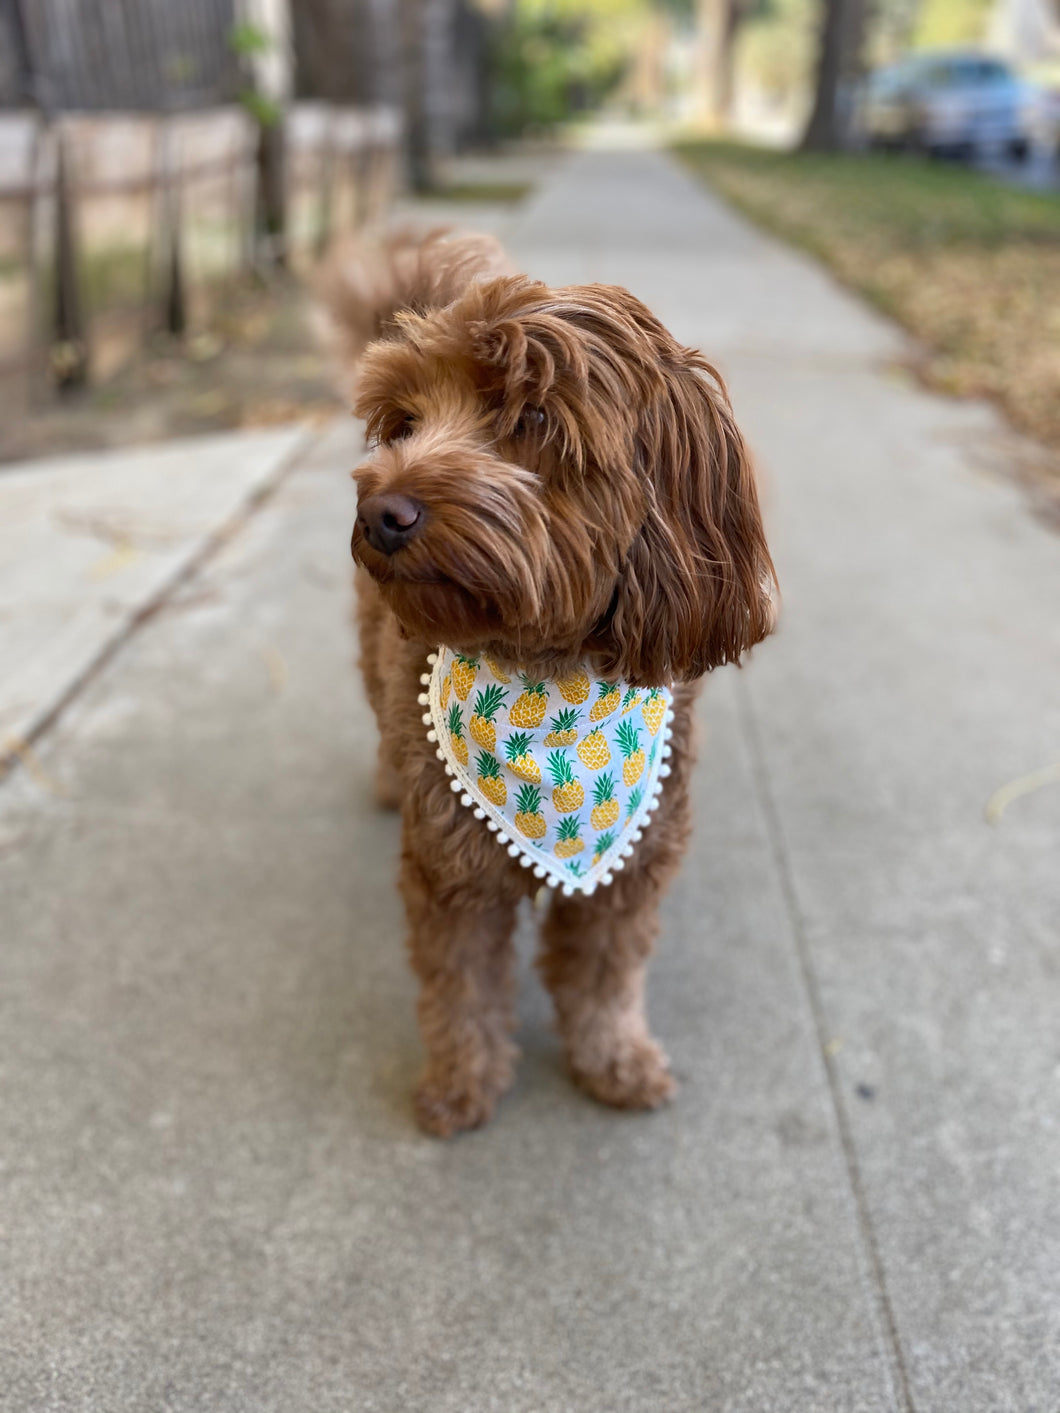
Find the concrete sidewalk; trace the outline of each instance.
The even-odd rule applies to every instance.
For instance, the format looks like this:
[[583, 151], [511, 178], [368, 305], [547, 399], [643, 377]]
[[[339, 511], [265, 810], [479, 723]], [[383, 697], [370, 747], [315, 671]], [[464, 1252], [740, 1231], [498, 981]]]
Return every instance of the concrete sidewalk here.
[[187, 577], [221, 534], [231, 533], [312, 434], [307, 427], [207, 437], [120, 452], [43, 459], [0, 469], [0, 660], [5, 665], [0, 685], [0, 759], [31, 741], [80, 685], [126, 637], [140, 617], [162, 601], [178, 582]]
[[1012, 487], [977, 470], [972, 451], [997, 432], [990, 412], [918, 393], [887, 372], [901, 338], [803, 260], [757, 234], [651, 151], [572, 156], [524, 212], [513, 241], [526, 269], [551, 281], [619, 280], [721, 364], [765, 471], [785, 609], [783, 628], [745, 673], [720, 672], [702, 702], [706, 731], [693, 855], [667, 902], [665, 936], [651, 978], [650, 1015], [683, 1084], [673, 1108], [644, 1119], [596, 1108], [566, 1083], [541, 990], [523, 969], [520, 1080], [491, 1128], [446, 1146], [416, 1133], [407, 1096], [420, 1060], [394, 875], [398, 826], [369, 805], [372, 741], [350, 659], [348, 547], [357, 428], [336, 425], [304, 452], [272, 497], [118, 652], [38, 743], [39, 778], [18, 770], [0, 788], [0, 1058], [5, 1096], [0, 1120], [0, 1409], [400, 1413], [861, 1413], [1058, 1413], [1060, 1399], [1060, 788], [1025, 795], [989, 826], [983, 809], [996, 788], [1060, 755], [1060, 541], [1035, 523]]

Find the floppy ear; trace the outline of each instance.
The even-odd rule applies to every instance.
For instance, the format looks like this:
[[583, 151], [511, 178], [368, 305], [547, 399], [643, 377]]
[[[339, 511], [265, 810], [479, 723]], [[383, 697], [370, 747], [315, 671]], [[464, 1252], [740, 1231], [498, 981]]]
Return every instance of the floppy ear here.
[[733, 662], [772, 631], [775, 621], [775, 573], [765, 538], [753, 468], [719, 374], [697, 354], [667, 339], [670, 348], [658, 350], [661, 379], [640, 411], [636, 433], [636, 453], [647, 511], [621, 572], [609, 620], [604, 629], [606, 669], [640, 686], [694, 679], [724, 663]]

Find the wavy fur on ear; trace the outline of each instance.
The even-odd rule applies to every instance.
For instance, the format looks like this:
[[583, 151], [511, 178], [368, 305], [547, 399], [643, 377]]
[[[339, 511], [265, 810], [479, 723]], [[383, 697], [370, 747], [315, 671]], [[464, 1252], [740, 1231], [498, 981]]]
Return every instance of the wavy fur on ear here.
[[733, 415], [724, 382], [716, 370], [697, 353], [675, 344], [652, 318], [656, 330], [672, 344], [660, 357], [664, 388], [641, 408], [636, 431], [636, 451], [647, 492], [646, 515], [626, 558], [605, 636], [612, 649], [605, 668], [638, 684], [694, 679], [727, 662], [737, 662], [743, 653], [768, 636], [776, 624], [775, 571], [767, 545], [752, 462]]

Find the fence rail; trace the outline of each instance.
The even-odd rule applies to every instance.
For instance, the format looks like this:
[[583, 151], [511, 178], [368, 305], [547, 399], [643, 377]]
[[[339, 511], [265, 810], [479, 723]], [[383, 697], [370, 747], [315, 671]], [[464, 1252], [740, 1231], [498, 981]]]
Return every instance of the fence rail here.
[[[223, 293], [256, 259], [258, 127], [240, 107], [181, 113], [66, 114], [51, 122], [35, 113], [0, 113], [0, 392], [7, 407], [25, 409], [57, 381], [102, 380], [115, 372], [161, 327], [175, 333], [205, 329], [223, 308]], [[384, 216], [396, 177], [401, 124], [394, 110], [342, 108], [297, 104], [285, 115], [284, 232], [268, 237], [268, 254], [301, 269], [318, 259], [334, 238]]]

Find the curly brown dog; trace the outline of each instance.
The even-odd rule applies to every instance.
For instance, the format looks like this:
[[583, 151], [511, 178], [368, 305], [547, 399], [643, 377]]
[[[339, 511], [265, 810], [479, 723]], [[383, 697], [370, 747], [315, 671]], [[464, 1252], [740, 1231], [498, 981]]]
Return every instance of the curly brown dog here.
[[401, 876], [427, 1063], [415, 1095], [420, 1125], [443, 1137], [485, 1123], [513, 1076], [513, 924], [520, 899], [539, 890], [539, 878], [467, 808], [424, 727], [423, 685], [438, 645], [495, 666], [499, 682], [518, 672], [533, 686], [581, 672], [634, 688], [672, 687], [669, 771], [651, 824], [622, 868], [592, 892], [553, 891], [544, 925], [539, 963], [574, 1080], [600, 1101], [632, 1110], [658, 1106], [675, 1088], [664, 1053], [650, 1035], [644, 1012], [645, 966], [658, 931], [659, 903], [689, 839], [693, 704], [703, 675], [759, 643], [774, 627], [774, 579], [751, 464], [718, 373], [697, 353], [678, 344], [642, 304], [622, 288], [596, 285], [552, 289], [506, 269], [501, 250], [486, 238], [446, 240], [436, 233], [419, 243], [399, 239], [376, 259], [336, 265], [326, 298], [356, 366], [356, 410], [367, 422], [370, 452], [354, 474], [360, 496], [351, 549], [357, 562], [362, 666], [381, 735], [378, 792], [381, 802], [402, 807]]

